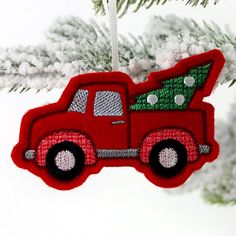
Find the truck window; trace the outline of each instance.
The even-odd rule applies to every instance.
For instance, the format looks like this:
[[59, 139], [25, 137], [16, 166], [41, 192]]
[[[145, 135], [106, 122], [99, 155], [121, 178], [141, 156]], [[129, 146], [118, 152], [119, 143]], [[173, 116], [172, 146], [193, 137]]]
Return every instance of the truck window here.
[[96, 93], [94, 105], [94, 115], [97, 116], [122, 116], [123, 114], [121, 99], [120, 95], [118, 92], [108, 91], [100, 91]]
[[73, 112], [79, 112], [84, 113], [86, 112], [86, 108], [88, 97], [88, 90], [79, 89], [76, 93], [70, 106], [68, 110], [68, 111]]

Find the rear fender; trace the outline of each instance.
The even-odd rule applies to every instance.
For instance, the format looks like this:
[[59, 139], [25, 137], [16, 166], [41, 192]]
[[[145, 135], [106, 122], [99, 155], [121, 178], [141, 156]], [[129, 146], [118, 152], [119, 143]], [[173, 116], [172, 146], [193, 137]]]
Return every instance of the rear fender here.
[[141, 160], [145, 163], [149, 163], [149, 155], [153, 146], [157, 143], [163, 140], [169, 139], [173, 139], [178, 141], [184, 145], [187, 150], [188, 160], [189, 161], [193, 161], [197, 159], [199, 154], [197, 141], [191, 133], [183, 129], [171, 128], [162, 128], [164, 129], [159, 129], [154, 131], [147, 135], [143, 142], [142, 143], [140, 150], [140, 156]]
[[47, 136], [41, 140], [37, 148], [36, 155], [36, 160], [39, 166], [45, 166], [46, 164], [46, 158], [48, 150], [54, 145], [61, 142], [65, 141], [69, 141], [72, 142], [77, 145], [84, 151], [85, 155], [85, 164], [87, 165], [91, 165], [95, 163], [96, 159], [96, 154], [94, 146], [91, 141], [91, 140], [87, 135], [74, 131], [57, 131]]

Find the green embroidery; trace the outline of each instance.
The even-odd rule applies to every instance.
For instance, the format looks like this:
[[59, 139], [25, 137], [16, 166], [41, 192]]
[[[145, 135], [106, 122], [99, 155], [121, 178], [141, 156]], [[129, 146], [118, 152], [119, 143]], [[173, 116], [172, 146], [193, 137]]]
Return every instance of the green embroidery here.
[[[182, 110], [186, 109], [194, 94], [197, 88], [201, 88], [204, 84], [208, 76], [209, 72], [211, 68], [211, 64], [206, 65], [192, 69], [187, 75], [171, 79], [163, 82], [164, 86], [160, 89], [151, 91], [148, 93], [137, 97], [136, 103], [130, 106], [130, 109], [135, 110]], [[152, 105], [147, 102], [147, 97], [151, 94], [156, 95], [158, 99], [157, 103]], [[175, 96], [180, 94], [184, 96], [185, 100], [183, 104], [179, 105], [175, 103]], [[188, 86], [184, 83], [184, 79], [189, 76], [194, 78], [194, 83], [192, 86]]]

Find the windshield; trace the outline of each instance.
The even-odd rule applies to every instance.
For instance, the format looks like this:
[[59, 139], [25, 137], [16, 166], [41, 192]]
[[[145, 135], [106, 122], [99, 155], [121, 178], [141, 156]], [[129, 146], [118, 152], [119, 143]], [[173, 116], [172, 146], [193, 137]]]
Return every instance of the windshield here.
[[87, 102], [88, 98], [88, 90], [79, 89], [75, 95], [71, 104], [68, 110], [68, 111], [73, 112], [78, 112], [85, 113], [86, 111]]

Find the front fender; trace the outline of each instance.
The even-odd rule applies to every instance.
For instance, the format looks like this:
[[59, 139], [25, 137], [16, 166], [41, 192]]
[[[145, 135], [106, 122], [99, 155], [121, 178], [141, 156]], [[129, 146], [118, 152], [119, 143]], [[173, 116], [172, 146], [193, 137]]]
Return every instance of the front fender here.
[[39, 166], [45, 166], [46, 162], [46, 158], [48, 150], [54, 145], [61, 142], [66, 141], [72, 142], [77, 145], [82, 149], [85, 154], [85, 164], [87, 165], [91, 165], [95, 163], [96, 159], [96, 155], [95, 148], [90, 138], [85, 134], [78, 132], [70, 130], [60, 130], [62, 131], [58, 131], [54, 132], [46, 137], [43, 138], [37, 147], [36, 156], [36, 160]]

